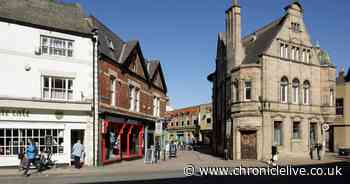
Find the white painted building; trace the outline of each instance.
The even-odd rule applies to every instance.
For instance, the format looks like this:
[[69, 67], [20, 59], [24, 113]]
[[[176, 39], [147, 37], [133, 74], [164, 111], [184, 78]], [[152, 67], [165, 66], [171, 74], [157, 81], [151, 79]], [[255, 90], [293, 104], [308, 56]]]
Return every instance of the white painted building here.
[[24, 150], [29, 138], [33, 139], [39, 150], [51, 149], [53, 153], [53, 159], [59, 163], [70, 164], [72, 146], [77, 139], [82, 139], [86, 152], [84, 161], [88, 166], [93, 164], [93, 117], [92, 110], [93, 88], [93, 68], [94, 44], [84, 13], [78, 4], [65, 4], [47, 0], [14, 0], [8, 1], [0, 0], [0, 102], [0, 166], [8, 166], [19, 165], [18, 153]]

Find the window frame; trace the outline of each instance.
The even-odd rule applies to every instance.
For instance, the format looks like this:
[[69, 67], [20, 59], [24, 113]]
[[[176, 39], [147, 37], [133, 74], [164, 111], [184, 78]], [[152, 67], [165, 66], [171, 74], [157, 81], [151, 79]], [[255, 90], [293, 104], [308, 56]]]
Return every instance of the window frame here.
[[285, 104], [288, 103], [288, 99], [289, 89], [288, 91], [289, 86], [289, 82], [288, 78], [284, 77], [283, 76], [280, 82], [280, 94], [281, 100], [280, 98], [281, 103]]
[[[66, 57], [70, 58], [74, 57], [74, 42], [76, 41], [72, 40], [63, 38], [55, 37], [44, 35], [40, 35], [40, 46], [41, 54], [46, 55], [53, 56]], [[46, 39], [46, 42], [44, 42], [44, 39]]]
[[[253, 82], [250, 80], [246, 80], [248, 81], [244, 81], [244, 100], [246, 101], [250, 101], [252, 100], [253, 92], [252, 94]], [[249, 91], [249, 95], [246, 94], [248, 94], [248, 93]], [[246, 85], [249, 84], [251, 85]], [[249, 96], [249, 99], [248, 97]]]
[[[61, 77], [46, 75], [41, 75], [42, 85], [41, 89], [42, 93], [41, 98], [45, 100], [64, 101], [73, 101], [74, 99], [74, 89], [75, 79], [70, 77]], [[64, 92], [64, 98], [61, 98], [53, 97], [54, 90], [55, 92], [59, 91]], [[52, 84], [56, 84], [56, 80], [62, 80], [62, 86], [65, 86], [62, 88], [58, 88], [54, 86], [52, 86]], [[45, 80], [48, 79], [48, 86], [47, 88]], [[48, 95], [47, 97], [45, 94], [46, 92]], [[71, 83], [71, 87], [70, 85]]]
[[[295, 140], [300, 140], [301, 138], [301, 122], [299, 121], [293, 121], [292, 124], [292, 139]], [[298, 136], [295, 136], [296, 135]]]

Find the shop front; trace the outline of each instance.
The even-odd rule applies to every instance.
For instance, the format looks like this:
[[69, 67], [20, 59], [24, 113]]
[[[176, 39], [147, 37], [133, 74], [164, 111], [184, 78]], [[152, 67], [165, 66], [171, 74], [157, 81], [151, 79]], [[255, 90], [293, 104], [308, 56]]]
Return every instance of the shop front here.
[[126, 120], [121, 118], [110, 118], [110, 120], [103, 120], [102, 123], [102, 155], [102, 163], [107, 164], [123, 160], [128, 160], [135, 159], [143, 157], [143, 150], [144, 142], [143, 144], [144, 132], [144, 125], [141, 123], [143, 122]]
[[19, 109], [17, 108], [0, 108], [1, 113], [0, 116], [0, 167], [5, 166], [16, 166], [19, 164], [18, 155], [20, 153], [24, 153], [30, 139], [32, 139], [36, 146], [39, 152], [50, 151], [52, 152], [52, 159], [58, 164], [65, 164], [69, 165], [71, 160], [71, 150], [72, 146], [78, 139], [82, 141], [86, 149], [85, 157], [81, 161], [90, 166], [91, 155], [89, 152], [89, 145], [86, 138], [88, 132], [87, 127], [88, 122], [83, 121], [90, 117], [84, 113], [65, 111], [61, 111], [59, 112], [51, 110], [28, 109], [24, 108]]

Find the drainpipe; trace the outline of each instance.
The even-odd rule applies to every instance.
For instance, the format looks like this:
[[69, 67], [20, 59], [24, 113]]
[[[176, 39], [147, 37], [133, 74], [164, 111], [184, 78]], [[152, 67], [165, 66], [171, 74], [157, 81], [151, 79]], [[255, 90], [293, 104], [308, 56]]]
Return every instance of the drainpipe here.
[[97, 149], [96, 148], [98, 140], [96, 142], [96, 129], [99, 129], [95, 127], [98, 125], [98, 115], [99, 107], [98, 109], [99, 104], [98, 99], [98, 60], [97, 62], [98, 54], [98, 30], [99, 29], [95, 28], [91, 31], [93, 35], [93, 37], [92, 42], [93, 40], [93, 165], [96, 166], [97, 164], [97, 158], [95, 158], [99, 155], [96, 152]]

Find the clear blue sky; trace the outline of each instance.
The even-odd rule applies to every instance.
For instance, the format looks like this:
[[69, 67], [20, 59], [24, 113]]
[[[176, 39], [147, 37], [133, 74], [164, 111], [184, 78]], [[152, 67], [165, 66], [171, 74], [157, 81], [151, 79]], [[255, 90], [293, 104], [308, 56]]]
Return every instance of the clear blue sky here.
[[[224, 12], [229, 6], [232, 0], [106, 0], [63, 0], [67, 2], [77, 2], [83, 5], [88, 14], [92, 14], [99, 18], [124, 40], [130, 40], [135, 39], [140, 40], [144, 56], [150, 58], [160, 59], [165, 73], [171, 105], [178, 108], [207, 102], [211, 101], [211, 84], [206, 80], [206, 76], [214, 70], [214, 65], [216, 50], [217, 33], [224, 30]], [[350, 0], [300, 0], [305, 9], [305, 20], [313, 41], [319, 41], [321, 46], [329, 52], [332, 59], [339, 70], [339, 65], [344, 65], [347, 69], [350, 65], [350, 59], [345, 55], [349, 53], [350, 33], [350, 15], [349, 11], [350, 5]], [[252, 32], [258, 28], [285, 14], [283, 8], [293, 0], [239, 0], [242, 10], [243, 35]]]

